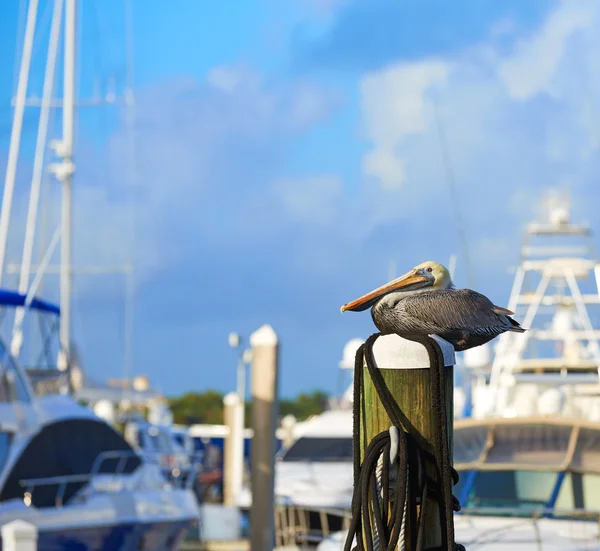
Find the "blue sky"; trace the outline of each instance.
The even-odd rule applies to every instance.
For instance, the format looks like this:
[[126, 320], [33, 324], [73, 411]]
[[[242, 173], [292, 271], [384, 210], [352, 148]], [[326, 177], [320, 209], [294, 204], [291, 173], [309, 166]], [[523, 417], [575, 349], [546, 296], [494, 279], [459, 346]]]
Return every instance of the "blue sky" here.
[[[234, 3], [175, 0], [169, 9], [159, 0], [133, 0], [136, 170], [132, 179], [124, 111], [114, 105], [82, 109], [78, 118], [74, 228], [75, 264], [115, 265], [132, 260], [136, 269], [134, 373], [145, 373], [167, 394], [212, 388], [228, 391], [235, 385], [235, 358], [226, 341], [231, 330], [246, 336], [264, 323], [271, 323], [281, 340], [281, 391], [285, 396], [318, 388], [336, 392], [342, 347], [349, 338], [368, 336], [373, 330], [369, 314], [339, 314], [339, 305], [386, 281], [392, 261], [401, 272], [428, 258], [446, 262], [451, 254], [458, 254], [456, 284], [467, 286], [467, 276], [434, 113], [443, 128], [465, 225], [475, 287], [500, 304], [506, 303], [523, 227], [535, 213], [535, 201], [547, 185], [572, 189], [575, 216], [588, 220], [598, 231], [600, 39], [596, 32], [600, 9], [595, 1], [443, 0], [245, 0]], [[74, 334], [88, 372], [99, 379], [123, 374], [124, 285], [120, 276], [78, 276], [75, 283]], [[82, 1], [79, 95], [89, 97], [97, 90], [122, 92], [125, 82], [124, 10], [121, 0]], [[18, 1], [11, 0], [0, 7], [0, 166], [4, 169], [8, 148], [16, 40], [21, 36]], [[19, 260], [37, 121], [35, 109], [26, 116], [8, 260]], [[29, 93], [41, 95], [51, 2], [42, 0]], [[58, 221], [59, 187], [49, 178], [44, 187], [45, 234]], [[57, 298], [56, 277], [49, 276], [44, 289], [45, 296]]]

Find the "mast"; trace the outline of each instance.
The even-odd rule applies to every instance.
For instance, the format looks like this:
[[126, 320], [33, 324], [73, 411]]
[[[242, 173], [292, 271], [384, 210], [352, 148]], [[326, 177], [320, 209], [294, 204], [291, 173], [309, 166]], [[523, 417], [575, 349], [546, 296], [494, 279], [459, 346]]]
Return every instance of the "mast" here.
[[16, 173], [26, 99], [28, 82], [33, 46], [33, 41], [36, 24], [38, 0], [31, 0], [29, 4], [24, 40], [23, 53], [21, 60], [15, 103], [15, 108], [10, 140], [9, 150], [2, 204], [0, 212], [0, 285], [3, 278], [8, 235]]
[[61, 234], [60, 291], [60, 306], [61, 312], [60, 335], [60, 349], [57, 368], [64, 371], [68, 369], [70, 356], [71, 278], [71, 202], [72, 178], [75, 168], [73, 161], [74, 108], [75, 80], [76, 0], [65, 0], [65, 24], [63, 102], [63, 135], [62, 140], [51, 144], [57, 155], [62, 158], [62, 162], [52, 165], [51, 169], [62, 183]]
[[[55, 69], [58, 49], [64, 0], [54, 0], [54, 5], [44, 80], [40, 115], [34, 160], [32, 180], [24, 239], [22, 263], [18, 287], [19, 292], [23, 294], [31, 292], [29, 286], [37, 217], [44, 165], [44, 160], [55, 73]], [[13, 338], [11, 344], [11, 353], [18, 358], [22, 343], [22, 325], [25, 313], [25, 308], [16, 308], [13, 328]]]

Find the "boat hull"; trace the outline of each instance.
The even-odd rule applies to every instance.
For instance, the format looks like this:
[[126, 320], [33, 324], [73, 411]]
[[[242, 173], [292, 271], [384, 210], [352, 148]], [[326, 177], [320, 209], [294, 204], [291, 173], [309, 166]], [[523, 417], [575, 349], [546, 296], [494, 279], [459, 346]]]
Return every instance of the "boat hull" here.
[[38, 538], [38, 551], [161, 551], [175, 551], [180, 548], [182, 542], [195, 521], [190, 519], [185, 521], [171, 522], [141, 523], [131, 523], [108, 526], [98, 526], [68, 530], [60, 530], [40, 531]]
[[22, 501], [16, 500], [5, 503], [0, 508], [0, 525], [19, 519], [35, 525], [38, 530], [38, 551], [160, 551], [178, 550], [184, 537], [199, 520], [199, 509], [192, 490], [165, 488], [161, 490], [124, 491], [112, 494], [94, 494], [80, 503], [70, 503], [60, 507], [37, 508], [24, 506]]

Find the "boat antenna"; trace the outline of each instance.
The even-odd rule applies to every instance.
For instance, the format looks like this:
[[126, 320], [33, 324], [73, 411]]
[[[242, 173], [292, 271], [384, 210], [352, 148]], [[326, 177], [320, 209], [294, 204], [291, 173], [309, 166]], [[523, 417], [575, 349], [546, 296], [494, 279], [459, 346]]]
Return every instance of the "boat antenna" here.
[[475, 285], [474, 276], [470, 259], [468, 242], [461, 208], [458, 196], [455, 173], [449, 153], [444, 126], [440, 116], [436, 98], [432, 98], [433, 113], [441, 152], [442, 158], [442, 162], [444, 169], [450, 197], [453, 207], [461, 249], [467, 275], [467, 280], [469, 287], [474, 288]]

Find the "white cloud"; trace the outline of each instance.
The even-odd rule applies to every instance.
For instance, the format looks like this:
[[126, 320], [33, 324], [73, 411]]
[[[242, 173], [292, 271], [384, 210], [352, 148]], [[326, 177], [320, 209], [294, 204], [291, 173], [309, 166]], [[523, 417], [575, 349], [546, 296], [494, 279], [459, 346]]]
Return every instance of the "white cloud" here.
[[416, 63], [397, 65], [367, 76], [362, 79], [361, 86], [362, 103], [365, 117], [366, 134], [369, 139], [389, 146], [411, 135], [424, 132], [427, 128], [430, 117], [429, 112], [430, 103], [426, 97], [432, 88], [445, 82], [449, 72], [448, 64], [437, 61], [425, 61]]
[[[371, 225], [381, 228], [388, 220], [411, 220], [410, 245], [415, 250], [425, 250], [435, 239], [459, 253], [455, 209], [450, 195], [454, 192], [463, 216], [475, 273], [483, 271], [485, 280], [497, 282], [512, 254], [515, 263], [523, 225], [537, 214], [536, 204], [544, 188], [568, 185], [582, 202], [574, 201], [574, 217], [589, 216], [589, 205], [600, 202], [597, 174], [600, 167], [598, 93], [600, 89], [600, 37], [595, 30], [600, 22], [600, 3], [565, 1], [550, 13], [541, 26], [526, 37], [516, 37], [512, 47], [496, 46], [494, 35], [485, 43], [445, 57], [399, 62], [381, 71], [364, 75], [360, 86], [363, 123], [370, 146], [362, 156], [363, 175], [375, 184], [370, 193], [381, 205], [371, 211]], [[401, 195], [384, 195], [401, 185]], [[444, 137], [443, 142], [436, 123], [436, 110]], [[596, 214], [591, 224], [598, 228], [600, 220]], [[443, 146], [447, 149], [448, 164], [444, 158]], [[424, 229], [415, 224], [424, 220]], [[452, 179], [457, 192], [451, 191]]]
[[583, 4], [576, 2], [570, 2], [562, 5], [550, 15], [540, 31], [527, 39], [521, 41], [513, 54], [500, 62], [499, 73], [506, 87], [509, 97], [516, 100], [527, 100], [543, 92], [553, 94], [553, 85], [555, 78], [560, 78], [560, 65], [564, 62], [568, 40], [579, 31], [588, 31], [594, 28], [595, 8], [591, 3]]
[[384, 187], [389, 188], [393, 188], [399, 186], [404, 182], [405, 176], [405, 166], [402, 160], [397, 156], [392, 148], [387, 149], [382, 148], [368, 152], [365, 156], [362, 165], [363, 173], [368, 177], [373, 177], [379, 180]]
[[430, 91], [445, 81], [449, 72], [449, 64], [437, 61], [427, 61], [414, 64], [397, 65], [367, 76], [361, 81], [361, 92], [366, 138], [374, 144], [374, 148], [366, 154], [362, 164], [364, 174], [379, 180], [384, 187], [391, 188], [399, 186], [405, 181], [405, 163], [395, 153], [396, 144], [415, 134], [421, 134], [427, 130], [430, 119], [431, 103], [427, 96]]
[[594, 90], [600, 83], [599, 72], [593, 60], [600, 61], [595, 31], [600, 15], [600, 3], [565, 2], [549, 15], [540, 29], [516, 43], [512, 52], [504, 53], [495, 50], [491, 42], [446, 59], [400, 62], [381, 71], [365, 75], [361, 82], [361, 107], [366, 136], [373, 145], [363, 158], [363, 171], [366, 176], [374, 177], [385, 187], [424, 180], [422, 176], [433, 177], [431, 163], [433, 159], [439, 166], [440, 144], [435, 122], [433, 99], [437, 104], [442, 125], [447, 134], [452, 160], [460, 175], [482, 169], [484, 161], [491, 167], [500, 157], [512, 157], [515, 164], [521, 167], [529, 156], [529, 162], [564, 163], [587, 157], [597, 146], [596, 134], [590, 121], [590, 94], [585, 95], [581, 82]]

